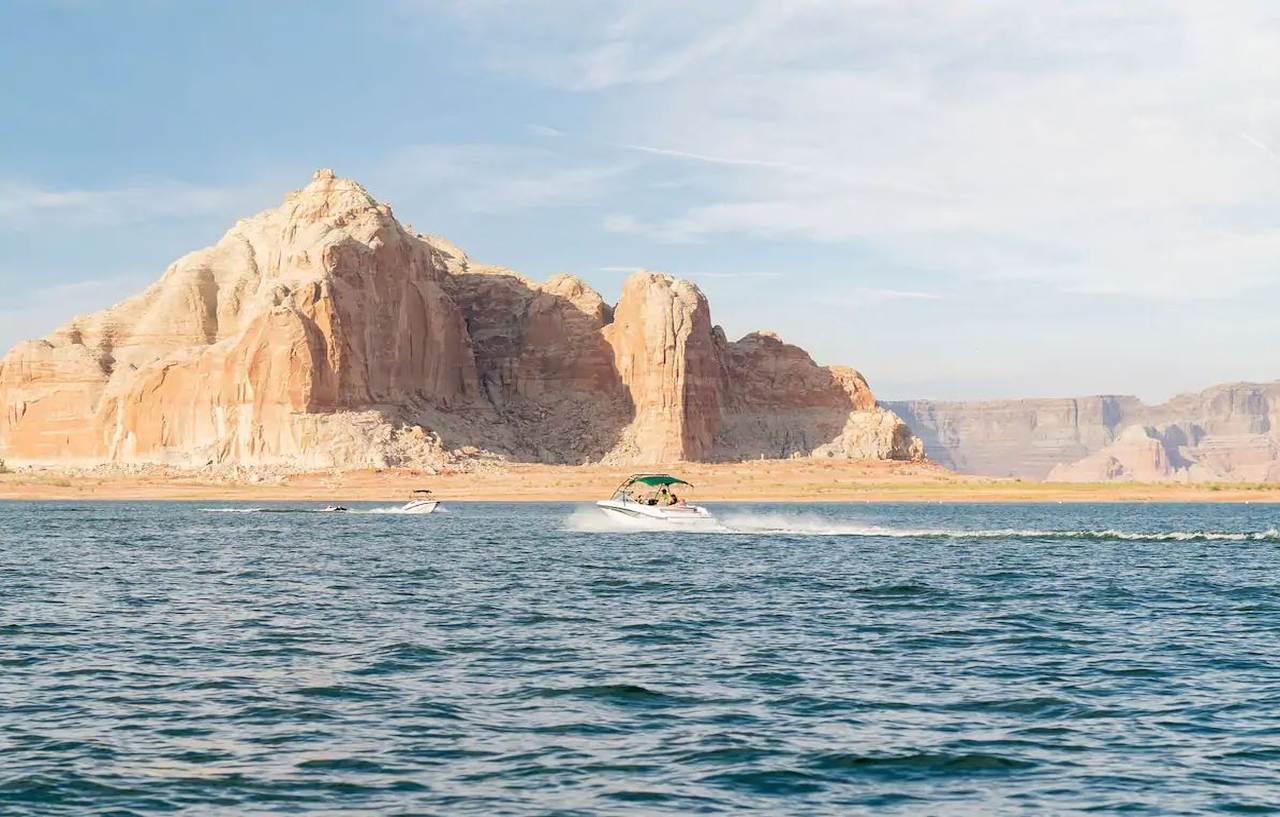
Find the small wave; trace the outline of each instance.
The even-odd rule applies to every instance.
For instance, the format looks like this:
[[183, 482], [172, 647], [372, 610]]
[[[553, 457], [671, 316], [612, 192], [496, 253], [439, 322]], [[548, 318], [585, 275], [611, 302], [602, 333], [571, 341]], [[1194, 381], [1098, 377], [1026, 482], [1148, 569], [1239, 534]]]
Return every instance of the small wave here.
[[984, 752], [952, 753], [923, 751], [900, 755], [867, 755], [836, 753], [819, 755], [813, 759], [813, 767], [829, 772], [882, 774], [891, 776], [914, 775], [954, 775], [971, 776], [981, 774], [1004, 773], [1034, 768], [1037, 764], [1032, 761]]
[[852, 591], [855, 595], [864, 595], [888, 597], [927, 595], [935, 592], [934, 588], [921, 584], [899, 584], [893, 585], [874, 586], [859, 588]]
[[749, 790], [768, 795], [799, 795], [821, 791], [825, 786], [825, 781], [817, 775], [793, 769], [746, 769], [746, 770], [726, 772], [708, 777], [705, 781]]
[[527, 690], [524, 694], [542, 698], [572, 698], [589, 701], [597, 701], [627, 707], [664, 707], [695, 703], [698, 701], [635, 684], [622, 683], [550, 688], [545, 687]]

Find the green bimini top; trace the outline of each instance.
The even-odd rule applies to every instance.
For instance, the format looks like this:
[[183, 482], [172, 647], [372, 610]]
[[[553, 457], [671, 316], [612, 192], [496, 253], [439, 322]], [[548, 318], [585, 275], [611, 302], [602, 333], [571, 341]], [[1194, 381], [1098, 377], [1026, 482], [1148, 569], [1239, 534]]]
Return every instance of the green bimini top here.
[[631, 478], [630, 482], [651, 486], [678, 485], [689, 485], [692, 487], [690, 483], [672, 476], [663, 474], [652, 474], [650, 475], [637, 475]]

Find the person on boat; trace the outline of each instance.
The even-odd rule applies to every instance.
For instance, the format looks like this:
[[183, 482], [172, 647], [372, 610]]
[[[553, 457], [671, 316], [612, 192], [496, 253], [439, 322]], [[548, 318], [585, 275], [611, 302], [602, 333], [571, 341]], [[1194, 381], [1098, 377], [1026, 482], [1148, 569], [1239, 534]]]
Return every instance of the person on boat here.
[[667, 485], [660, 486], [658, 493], [658, 504], [664, 506], [671, 506], [676, 504], [676, 498]]

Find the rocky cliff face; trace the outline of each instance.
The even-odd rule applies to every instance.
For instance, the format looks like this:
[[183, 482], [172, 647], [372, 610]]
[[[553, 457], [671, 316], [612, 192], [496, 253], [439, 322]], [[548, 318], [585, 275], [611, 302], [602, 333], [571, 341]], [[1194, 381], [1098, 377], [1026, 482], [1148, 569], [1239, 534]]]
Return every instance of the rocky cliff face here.
[[920, 443], [895, 415], [877, 406], [865, 381], [853, 370], [820, 368], [802, 351], [763, 333], [730, 343], [712, 322], [706, 299], [694, 285], [663, 275], [641, 272], [627, 281], [619, 303], [612, 307], [582, 282], [564, 274], [539, 284], [506, 269], [476, 265], [448, 241], [409, 232], [359, 185], [321, 170], [307, 187], [288, 196], [282, 206], [236, 224], [215, 246], [183, 257], [144, 293], [103, 312], [76, 319], [46, 339], [20, 344], [0, 362], [0, 453], [12, 462], [151, 462], [196, 466], [217, 463], [306, 467], [430, 466], [487, 454], [527, 461], [656, 463], [758, 457], [821, 456], [878, 459], [920, 457]]
[[1136, 398], [1108, 396], [1057, 400], [996, 401], [967, 403], [920, 401], [884, 404], [904, 417], [920, 435], [931, 458], [948, 467], [968, 473], [1070, 481], [1157, 480], [1201, 481], [1268, 480], [1280, 478], [1280, 383], [1262, 384], [1237, 383], [1217, 386], [1156, 405], [1146, 405]]
[[819, 368], [804, 350], [785, 343], [771, 333], [759, 331], [730, 344], [720, 340], [726, 373], [722, 420], [716, 443], [722, 457], [739, 460], [763, 454], [775, 458], [802, 456], [891, 459], [920, 459], [923, 455], [923, 444], [895, 414], [876, 410], [875, 397], [859, 372], [843, 367]]
[[626, 281], [613, 321], [604, 334], [613, 349], [619, 375], [634, 407], [634, 418], [620, 444], [625, 455], [657, 461], [711, 459], [722, 412], [723, 369], [706, 299], [694, 285], [665, 276], [637, 275]]

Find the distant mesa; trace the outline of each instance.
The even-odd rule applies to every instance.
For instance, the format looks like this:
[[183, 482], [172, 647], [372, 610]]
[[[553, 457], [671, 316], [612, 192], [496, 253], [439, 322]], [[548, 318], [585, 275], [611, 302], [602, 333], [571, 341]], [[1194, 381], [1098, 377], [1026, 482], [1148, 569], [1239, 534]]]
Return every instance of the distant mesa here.
[[449, 242], [408, 231], [358, 184], [320, 169], [306, 187], [287, 196], [281, 206], [237, 223], [217, 244], [178, 259], [144, 292], [102, 312], [76, 318], [45, 339], [20, 343], [0, 363], [0, 453], [12, 464], [156, 463], [180, 466], [273, 465], [301, 468], [427, 467], [498, 459], [539, 463], [656, 463], [802, 457], [920, 459], [923, 445], [894, 413], [877, 405], [864, 377], [852, 369], [820, 367], [802, 350], [764, 332], [728, 342], [696, 285], [669, 276], [644, 272], [630, 276], [614, 306], [577, 278], [561, 274], [539, 284], [507, 269], [477, 264]]
[[1280, 383], [1232, 383], [1177, 397], [1163, 404], [1147, 405], [1135, 397], [1115, 396], [1030, 400], [954, 402], [920, 401], [888, 402], [883, 405], [901, 415], [923, 439], [928, 456], [940, 464], [965, 473], [1074, 482], [1126, 481], [1255, 482], [1280, 480]]

